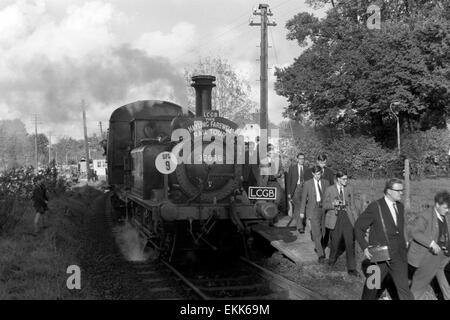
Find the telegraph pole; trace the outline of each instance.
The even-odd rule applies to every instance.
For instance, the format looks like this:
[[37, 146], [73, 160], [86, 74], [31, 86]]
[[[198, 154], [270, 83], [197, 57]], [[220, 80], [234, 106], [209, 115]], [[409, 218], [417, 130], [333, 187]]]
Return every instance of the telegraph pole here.
[[103, 138], [103, 132], [102, 127], [102, 123], [100, 120], [99, 125], [101, 137], [102, 140]]
[[86, 116], [85, 109], [85, 103], [83, 99], [82, 102], [82, 106], [83, 122], [84, 132], [85, 146], [86, 160], [87, 180], [89, 183], [90, 179], [90, 167], [89, 162], [90, 164], [89, 155], [88, 137], [87, 134]]
[[36, 173], [38, 170], [38, 164], [39, 166], [38, 159], [38, 150], [37, 133], [38, 116], [36, 113], [34, 116], [35, 134], [35, 167]]
[[270, 26], [276, 26], [275, 22], [268, 22], [268, 16], [273, 16], [272, 12], [268, 9], [269, 5], [267, 4], [259, 4], [258, 10], [253, 11], [253, 15], [257, 15], [261, 16], [261, 22], [259, 23], [250, 22], [250, 26], [261, 26], [261, 39], [260, 48], [261, 52], [260, 59], [260, 129], [268, 129], [268, 79], [267, 75], [268, 65], [268, 50], [267, 27]]
[[49, 151], [48, 158], [49, 156], [48, 163], [50, 167], [51, 161], [51, 131], [49, 131]]

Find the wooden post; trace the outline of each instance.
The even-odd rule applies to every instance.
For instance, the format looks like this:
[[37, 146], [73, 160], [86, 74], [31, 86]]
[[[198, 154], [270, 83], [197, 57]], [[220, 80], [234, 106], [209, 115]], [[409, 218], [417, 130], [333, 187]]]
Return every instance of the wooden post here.
[[406, 211], [410, 211], [411, 207], [410, 196], [410, 172], [409, 159], [405, 159], [404, 168], [404, 175], [405, 187], [404, 185], [405, 193], [405, 209]]

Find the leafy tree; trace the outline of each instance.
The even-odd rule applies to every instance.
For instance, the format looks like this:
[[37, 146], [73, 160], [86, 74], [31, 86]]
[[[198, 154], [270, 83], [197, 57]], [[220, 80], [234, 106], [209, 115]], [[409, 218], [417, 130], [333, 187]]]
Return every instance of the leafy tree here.
[[326, 16], [322, 21], [308, 13], [299, 13], [287, 22], [288, 39], [297, 41], [300, 46], [310, 45], [291, 66], [276, 69], [277, 82], [275, 86], [277, 93], [288, 98], [289, 104], [284, 115], [294, 120], [309, 114], [316, 125], [334, 127], [347, 131], [372, 135], [386, 144], [395, 143], [395, 121], [389, 109], [391, 102], [399, 101], [396, 112], [398, 112], [403, 130], [429, 129], [433, 126], [444, 127], [446, 118], [450, 113], [450, 21], [449, 17], [450, 1], [377, 1], [381, 8], [382, 18], [381, 30], [371, 30], [366, 27], [368, 1], [362, 0], [335, 1], [317, 0], [309, 0], [311, 5], [332, 5]]
[[[39, 165], [47, 165], [49, 161], [48, 156], [49, 140], [45, 134], [39, 133], [37, 135], [37, 150]], [[30, 152], [32, 149], [32, 161], [33, 167], [35, 164], [35, 134], [33, 134], [28, 136], [28, 141]]]
[[30, 159], [29, 148], [26, 129], [24, 124], [18, 119], [13, 120], [0, 120], [0, 165], [1, 169], [14, 168], [26, 164]]
[[200, 58], [198, 62], [185, 70], [185, 78], [187, 82], [189, 91], [188, 98], [190, 109], [195, 111], [195, 91], [190, 85], [192, 76], [202, 74], [212, 75], [216, 77], [216, 86], [212, 92], [212, 106], [219, 111], [220, 115], [233, 121], [241, 126], [252, 121], [252, 114], [256, 109], [256, 103], [250, 99], [251, 89], [249, 83], [239, 77], [228, 62], [221, 58], [205, 57], [207, 58]]

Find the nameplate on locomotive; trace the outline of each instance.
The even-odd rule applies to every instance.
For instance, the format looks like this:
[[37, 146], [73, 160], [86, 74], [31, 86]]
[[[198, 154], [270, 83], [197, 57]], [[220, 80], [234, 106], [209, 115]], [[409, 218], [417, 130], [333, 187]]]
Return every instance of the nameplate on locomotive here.
[[252, 200], [276, 200], [277, 194], [277, 188], [275, 187], [249, 187], [248, 198]]
[[204, 112], [203, 117], [206, 118], [215, 118], [219, 117], [219, 111], [217, 110], [211, 110]]

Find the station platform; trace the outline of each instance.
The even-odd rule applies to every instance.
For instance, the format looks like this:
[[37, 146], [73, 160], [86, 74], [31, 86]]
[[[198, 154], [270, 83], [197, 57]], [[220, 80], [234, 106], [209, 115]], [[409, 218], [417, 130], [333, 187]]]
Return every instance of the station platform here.
[[[294, 221], [288, 227], [286, 226], [290, 220], [290, 216], [285, 216], [276, 223], [275, 226], [270, 226], [261, 224], [252, 226], [252, 229], [270, 242], [270, 244], [284, 255], [293, 261], [297, 264], [318, 264], [318, 257], [314, 250], [314, 244], [311, 239], [310, 230], [306, 229], [304, 234], [300, 234], [296, 229], [296, 225]], [[328, 254], [328, 249], [327, 247], [326, 254]]]

